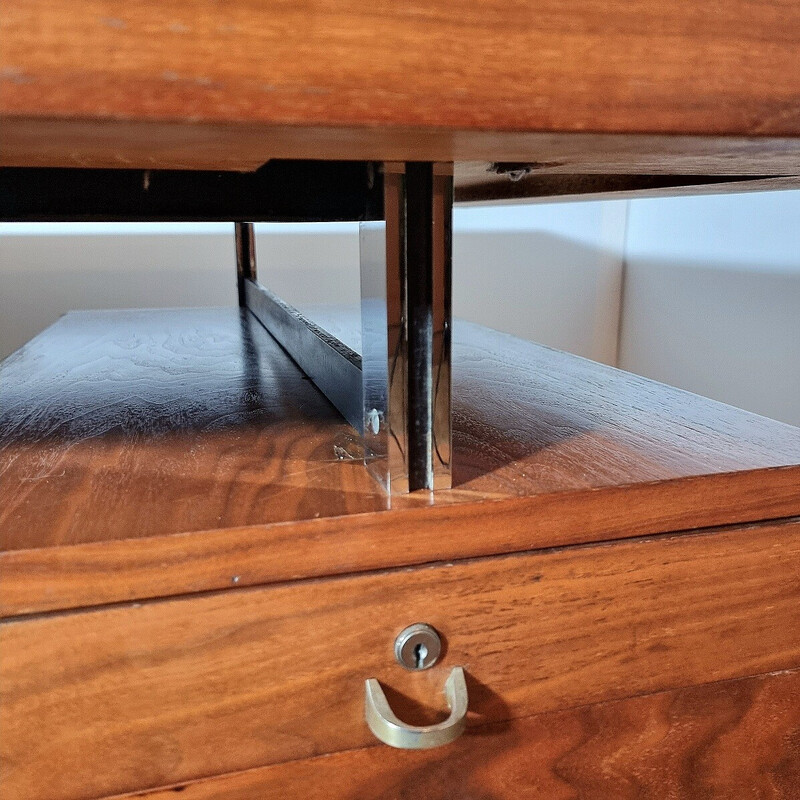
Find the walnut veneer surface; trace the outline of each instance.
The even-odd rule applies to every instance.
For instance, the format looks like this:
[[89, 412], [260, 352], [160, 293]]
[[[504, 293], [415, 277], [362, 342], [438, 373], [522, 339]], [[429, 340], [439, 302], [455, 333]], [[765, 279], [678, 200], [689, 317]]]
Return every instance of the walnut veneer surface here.
[[710, 5], [684, 0], [539, 0], [364, 4], [355, 0], [280, 2], [181, 0], [124, 3], [119, 0], [5, 0], [0, 21], [0, 120], [4, 128], [0, 164], [13, 165], [167, 167], [251, 169], [274, 157], [400, 160], [523, 160], [568, 171], [793, 174], [800, 164], [800, 61], [800, 10], [793, 0], [731, 0]]
[[[0, 726], [3, 730], [1, 783], [15, 800], [81, 800], [366, 746], [375, 740], [363, 721], [363, 681], [376, 676], [390, 689], [393, 710], [410, 723], [431, 724], [441, 713], [441, 688], [451, 667], [460, 664], [468, 674], [471, 726], [644, 694], [800, 667], [800, 523], [796, 522], [485, 558], [428, 567], [373, 572], [57, 614], [0, 623]], [[394, 662], [391, 645], [398, 631], [417, 619], [429, 622], [442, 634], [446, 650], [438, 665], [422, 673], [405, 671]], [[780, 719], [786, 758], [796, 764], [788, 736], [797, 716]], [[287, 796], [302, 798], [302, 791], [288, 783]]]
[[465, 323], [456, 324], [454, 367], [454, 490], [395, 498], [392, 511], [358, 459], [358, 437], [252, 316], [233, 309], [71, 313], [8, 359], [0, 368], [0, 581], [0, 610], [10, 614], [274, 581], [757, 520], [800, 514], [800, 430], [611, 368]]
[[[71, 313], [4, 362], [0, 377], [0, 786], [14, 800], [96, 800], [114, 795], [240, 800], [252, 797], [398, 797], [422, 787], [430, 798], [746, 798], [794, 799], [799, 792], [798, 716], [800, 521], [800, 430], [601, 365], [468, 324], [454, 327], [454, 490], [394, 499], [390, 510], [357, 457], [358, 438], [253, 317], [236, 309]], [[418, 755], [378, 747], [363, 719], [363, 681], [376, 676], [402, 719], [423, 724], [441, 717], [441, 686], [453, 665], [465, 667], [470, 697], [467, 735], [453, 746]], [[393, 663], [392, 642], [401, 627], [423, 619], [437, 627], [445, 643], [441, 662], [425, 673], [409, 673]]]
[[713, 683], [478, 726], [445, 750], [394, 752], [378, 746], [259, 768], [135, 794], [147, 800], [174, 800], [177, 789], [183, 800], [283, 800], [290, 790], [306, 800], [385, 800], [423, 795], [432, 800], [461, 800], [465, 797], [496, 800], [688, 800], [794, 800], [800, 786], [800, 759], [795, 757], [800, 731], [800, 670], [780, 674]]

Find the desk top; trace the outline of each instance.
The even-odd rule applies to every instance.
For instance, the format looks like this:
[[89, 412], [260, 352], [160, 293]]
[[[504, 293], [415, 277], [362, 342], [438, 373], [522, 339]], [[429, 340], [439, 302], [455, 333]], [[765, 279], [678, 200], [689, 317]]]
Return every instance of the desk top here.
[[5, 0], [0, 21], [0, 117], [4, 128], [0, 164], [26, 166], [166, 167], [252, 169], [272, 158], [481, 161], [524, 161], [566, 172], [740, 174], [780, 175], [800, 172], [800, 5], [794, 0], [733, 0], [703, 4], [692, 0], [455, 0], [420, 3], [301, 0], [297, 2], [178, 0], [125, 3], [113, 0]]

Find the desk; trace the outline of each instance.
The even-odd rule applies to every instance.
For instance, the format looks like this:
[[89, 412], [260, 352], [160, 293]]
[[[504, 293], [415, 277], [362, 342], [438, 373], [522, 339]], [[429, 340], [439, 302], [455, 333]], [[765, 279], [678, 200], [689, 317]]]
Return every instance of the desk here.
[[[24, 188], [3, 198], [2, 213], [48, 216], [115, 216], [127, 200], [95, 189], [129, 184], [138, 214], [236, 219], [241, 309], [74, 313], [59, 321], [0, 366], [0, 786], [14, 800], [129, 798], [208, 800], [299, 798], [794, 798], [800, 793], [800, 430], [622, 372], [449, 318], [449, 202], [559, 195], [737, 190], [796, 185], [800, 164], [800, 7], [735, 0], [713, 8], [688, 2], [459, 4], [249, 3], [10, 0], [0, 20], [2, 145], [3, 185]], [[351, 427], [332, 405], [331, 383], [290, 339], [300, 329], [359, 369], [380, 364], [314, 326], [279, 328], [275, 304], [258, 284], [248, 219], [334, 215], [347, 199], [347, 217], [365, 221], [362, 237], [383, 236], [377, 271], [370, 239], [361, 252], [365, 278], [396, 279], [408, 337], [428, 312], [442, 315], [428, 352], [396, 385], [410, 392], [416, 374], [435, 374], [444, 401], [426, 400], [435, 453], [447, 465], [447, 489], [386, 492], [370, 474], [370, 410]], [[370, 678], [378, 681], [401, 726], [430, 727], [447, 717], [442, 689], [463, 673], [467, 731], [450, 744], [417, 751], [387, 747], [365, 718]], [[394, 655], [395, 637], [415, 622], [433, 626], [442, 646], [433, 664], [400, 664]], [[226, 203], [251, 186], [250, 207], [207, 204], [211, 186], [227, 186]], [[387, 415], [396, 406], [386, 366], [396, 352], [382, 343]], [[409, 312], [408, 290], [416, 278], [433, 297]], [[391, 293], [381, 298], [391, 336]], [[299, 169], [313, 191], [297, 191]], [[446, 409], [445, 433], [433, 424]]]

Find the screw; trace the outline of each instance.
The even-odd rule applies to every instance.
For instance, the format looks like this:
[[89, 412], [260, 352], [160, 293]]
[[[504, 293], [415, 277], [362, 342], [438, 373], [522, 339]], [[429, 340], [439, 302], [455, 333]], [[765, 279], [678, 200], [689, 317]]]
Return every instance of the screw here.
[[367, 429], [375, 435], [377, 435], [380, 429], [380, 414], [377, 409], [372, 409], [367, 413], [366, 425]]

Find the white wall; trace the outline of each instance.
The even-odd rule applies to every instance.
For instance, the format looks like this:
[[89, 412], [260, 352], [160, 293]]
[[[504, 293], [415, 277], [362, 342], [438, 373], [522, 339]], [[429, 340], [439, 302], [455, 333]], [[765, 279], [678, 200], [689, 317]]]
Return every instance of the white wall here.
[[70, 309], [227, 305], [236, 302], [233, 225], [171, 225], [155, 227], [147, 224], [74, 224], [0, 224], [0, 358], [4, 358]]
[[629, 210], [620, 360], [620, 366], [628, 370], [800, 426], [800, 191], [632, 201]]
[[518, 336], [610, 364], [616, 363], [627, 204], [623, 201], [457, 208], [454, 235], [454, 314]]
[[[457, 315], [527, 338], [610, 363], [616, 359], [625, 203], [589, 203], [499, 208], [469, 208], [456, 210], [454, 240], [454, 310]], [[68, 310], [76, 308], [155, 307], [234, 304], [235, 274], [232, 224], [210, 225], [6, 225], [0, 225], [0, 358], [8, 355]], [[257, 225], [258, 279], [295, 305], [359, 304], [358, 228], [355, 222], [305, 225]]]

